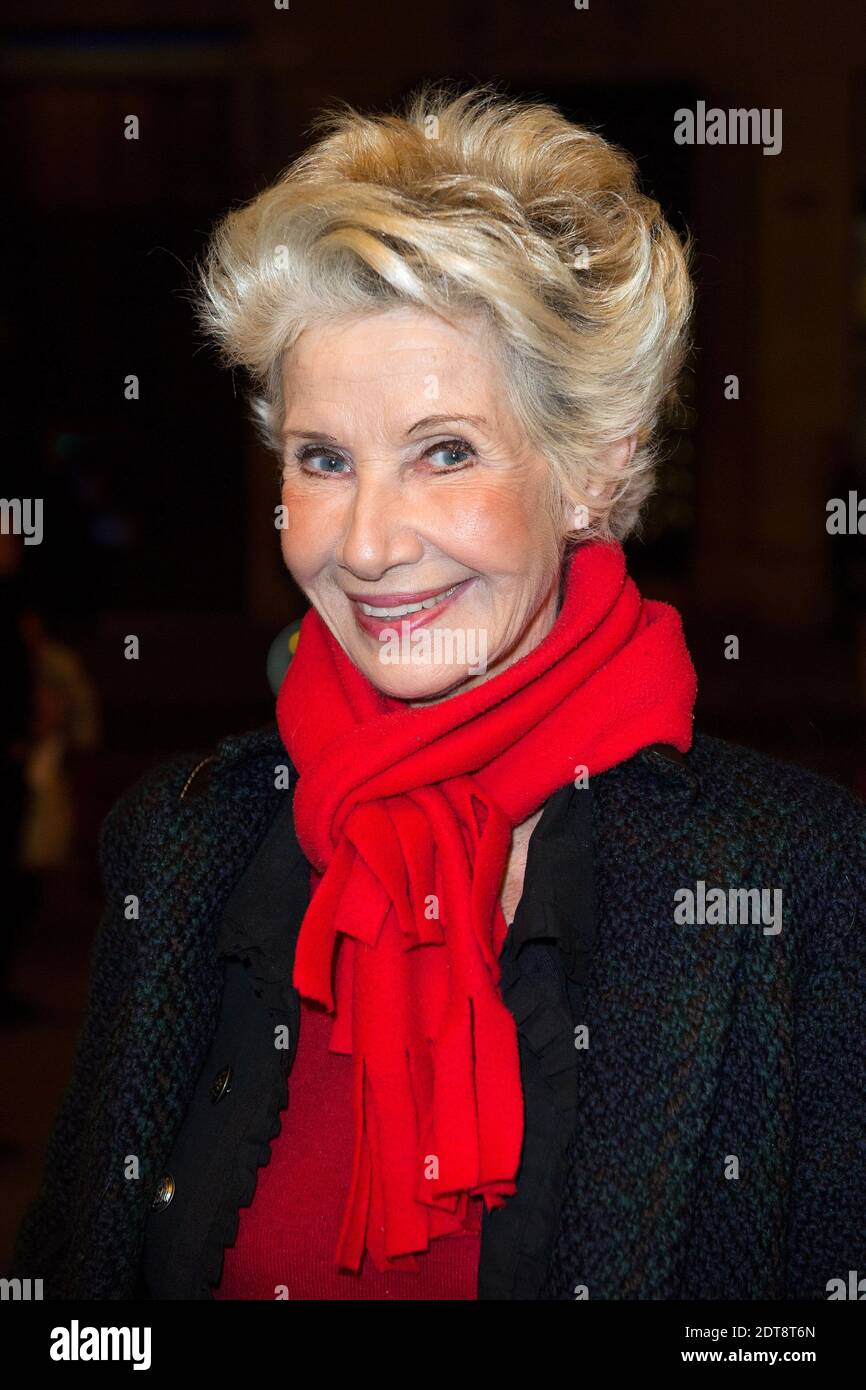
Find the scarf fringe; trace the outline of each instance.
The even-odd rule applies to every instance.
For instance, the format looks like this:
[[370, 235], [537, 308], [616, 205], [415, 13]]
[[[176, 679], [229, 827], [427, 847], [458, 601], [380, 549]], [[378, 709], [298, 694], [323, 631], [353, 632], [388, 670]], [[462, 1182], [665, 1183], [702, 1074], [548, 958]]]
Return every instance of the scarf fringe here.
[[[515, 1193], [523, 1136], [523, 1102], [518, 1050], [512, 1017], [503, 1004], [491, 998], [480, 1005], [471, 999], [448, 1020], [435, 1044], [418, 1052], [356, 1058], [353, 1092], [356, 1141], [348, 1197], [337, 1248], [338, 1264], [357, 1272], [366, 1247], [378, 1269], [408, 1268], [407, 1259], [428, 1249], [431, 1239], [470, 1228], [469, 1198], [482, 1196], [489, 1211]], [[430, 1117], [425, 1135], [419, 1133], [418, 1120], [426, 1111]], [[387, 1171], [390, 1181], [385, 1189], [375, 1176]]]

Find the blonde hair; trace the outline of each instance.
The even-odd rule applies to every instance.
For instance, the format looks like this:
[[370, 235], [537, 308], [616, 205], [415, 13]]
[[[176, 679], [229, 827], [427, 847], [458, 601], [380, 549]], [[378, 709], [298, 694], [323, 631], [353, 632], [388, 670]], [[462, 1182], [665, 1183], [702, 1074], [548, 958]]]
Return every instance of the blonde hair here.
[[[551, 507], [585, 507], [578, 539], [598, 536], [622, 540], [636, 528], [660, 455], [657, 427], [678, 402], [677, 381], [688, 349], [693, 290], [690, 274], [691, 233], [683, 246], [655, 201], [638, 190], [636, 164], [628, 153], [543, 102], [509, 100], [490, 83], [461, 92], [450, 83], [426, 83], [398, 114], [363, 115], [343, 102], [323, 113], [313, 127], [320, 137], [261, 194], [221, 218], [195, 268], [193, 297], [200, 327], [218, 343], [223, 362], [246, 369], [256, 388], [249, 398], [257, 430], [266, 447], [283, 457], [283, 357], [307, 325], [409, 304], [444, 315], [482, 312], [494, 326], [514, 410], [529, 440], [549, 460]], [[636, 431], [638, 447], [624, 471], [605, 461], [603, 448]]]

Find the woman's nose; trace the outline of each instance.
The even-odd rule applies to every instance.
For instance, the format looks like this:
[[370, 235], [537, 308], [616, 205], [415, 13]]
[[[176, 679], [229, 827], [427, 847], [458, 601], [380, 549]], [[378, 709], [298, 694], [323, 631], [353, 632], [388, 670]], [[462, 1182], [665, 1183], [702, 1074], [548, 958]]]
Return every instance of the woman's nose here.
[[358, 575], [374, 579], [393, 566], [418, 562], [423, 552], [423, 546], [413, 523], [410, 510], [395, 481], [368, 476], [359, 478], [354, 487], [345, 520], [345, 527], [336, 554], [337, 561]]

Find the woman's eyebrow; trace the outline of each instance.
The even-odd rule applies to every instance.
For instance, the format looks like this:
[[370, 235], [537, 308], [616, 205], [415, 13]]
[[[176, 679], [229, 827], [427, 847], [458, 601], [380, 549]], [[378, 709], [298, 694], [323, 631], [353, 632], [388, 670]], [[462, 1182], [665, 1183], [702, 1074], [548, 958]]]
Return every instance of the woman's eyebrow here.
[[458, 415], [438, 414], [428, 416], [418, 421], [406, 431], [407, 436], [411, 434], [416, 430], [424, 426], [448, 423], [461, 422], [483, 427], [487, 425], [487, 421], [482, 417], [467, 415]]
[[283, 431], [283, 437], [294, 437], [303, 438], [319, 442], [337, 445], [338, 441], [334, 437], [322, 432], [316, 431], [308, 431], [296, 429], [292, 427], [286, 427]]
[[[483, 416], [437, 414], [425, 417], [416, 422], [405, 431], [407, 437], [422, 427], [440, 424], [462, 422], [484, 428], [488, 423]], [[283, 432], [284, 437], [290, 436], [338, 446], [338, 439], [324, 432], [297, 429], [292, 427], [286, 427]]]

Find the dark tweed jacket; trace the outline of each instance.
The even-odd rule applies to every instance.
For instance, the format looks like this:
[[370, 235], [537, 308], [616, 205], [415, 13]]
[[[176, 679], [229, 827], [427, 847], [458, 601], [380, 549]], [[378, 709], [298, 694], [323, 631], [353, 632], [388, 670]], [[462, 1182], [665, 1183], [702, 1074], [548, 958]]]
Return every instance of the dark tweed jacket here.
[[[821, 776], [698, 732], [686, 757], [648, 749], [590, 781], [597, 939], [586, 986], [590, 1046], [579, 1053], [578, 1108], [558, 1229], [541, 1295], [548, 1299], [825, 1299], [828, 1281], [866, 1272], [866, 818], [860, 798]], [[69, 1085], [50, 1138], [41, 1188], [20, 1226], [10, 1275], [43, 1277], [46, 1298], [130, 1299], [140, 1288], [145, 1222], [216, 1028], [223, 979], [213, 946], [223, 907], [257, 850], [286, 792], [274, 788], [274, 767], [288, 763], [274, 725], [223, 740], [213, 755], [178, 757], [147, 774], [109, 812], [100, 837], [106, 908], [93, 952], [90, 1000]], [[784, 921], [779, 935], [765, 935], [759, 923], [676, 925], [674, 893], [702, 881], [709, 887], [781, 889]], [[139, 1156], [140, 1180], [125, 1177], [127, 1155]], [[124, 915], [129, 894], [140, 899], [137, 920]]]

